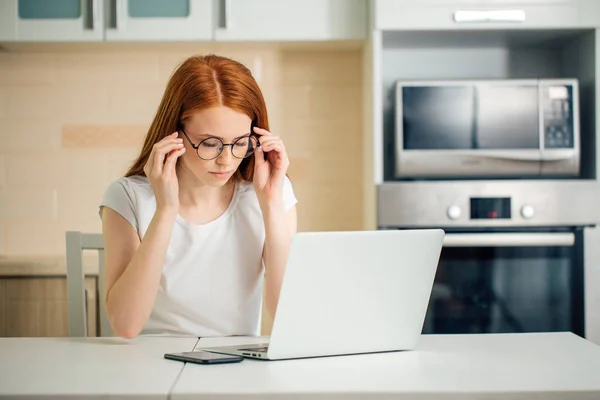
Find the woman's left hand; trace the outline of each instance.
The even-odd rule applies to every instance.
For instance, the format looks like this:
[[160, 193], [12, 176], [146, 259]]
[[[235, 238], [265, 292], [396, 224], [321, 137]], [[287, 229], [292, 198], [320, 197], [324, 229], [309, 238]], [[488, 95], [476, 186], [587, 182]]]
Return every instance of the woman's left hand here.
[[[254, 131], [259, 137], [260, 146], [255, 153], [255, 159], [253, 183], [256, 192], [260, 202], [282, 199], [284, 179], [289, 165], [289, 160], [282, 139], [261, 128], [254, 127]], [[264, 153], [267, 156], [265, 161]]]

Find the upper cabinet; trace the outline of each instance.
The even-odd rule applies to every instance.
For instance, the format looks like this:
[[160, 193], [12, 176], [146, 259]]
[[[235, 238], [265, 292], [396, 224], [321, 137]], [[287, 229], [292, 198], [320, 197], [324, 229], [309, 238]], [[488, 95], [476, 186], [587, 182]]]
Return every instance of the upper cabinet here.
[[109, 0], [110, 6], [106, 8], [107, 21], [105, 35], [106, 41], [175, 41], [212, 40], [213, 34], [213, 0]]
[[11, 41], [16, 40], [16, 19], [12, 16], [16, 14], [16, 3], [7, 1], [0, 1], [0, 41]]
[[15, 27], [15, 39], [23, 41], [99, 41], [103, 40], [103, 10], [101, 0], [55, 0], [51, 1], [43, 0], [2, 0], [2, 3], [7, 3], [9, 8], [9, 14], [0, 17], [12, 21]]
[[233, 41], [313, 41], [326, 40], [367, 39], [367, 13], [369, 0], [0, 0], [0, 41], [60, 42], [69, 41], [208, 41], [212, 40]]
[[[150, 40], [161, 41], [211, 40], [213, 35], [213, 0], [0, 0], [0, 40], [41, 41], [136, 41]], [[13, 36], [4, 34], [5, 26], [14, 26]]]
[[215, 31], [215, 39], [221, 41], [256, 41], [321, 40], [366, 39], [367, 23], [367, 0], [218, 0], [217, 5], [217, 25]]
[[547, 28], [551, 29], [600, 27], [600, 0], [417, 0], [374, 0], [374, 24], [376, 29], [387, 30], [418, 30], [422, 29], [433, 30], [456, 29], [508, 29]]

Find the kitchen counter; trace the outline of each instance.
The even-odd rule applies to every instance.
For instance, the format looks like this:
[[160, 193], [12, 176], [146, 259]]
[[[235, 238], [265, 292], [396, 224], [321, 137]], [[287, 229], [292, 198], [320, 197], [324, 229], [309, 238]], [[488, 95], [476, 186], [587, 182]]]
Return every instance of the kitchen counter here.
[[[411, 351], [314, 358], [268, 362], [248, 359], [236, 364], [202, 365], [165, 360], [164, 353], [187, 351], [213, 346], [263, 342], [265, 338], [253, 337], [178, 338], [142, 336], [129, 340], [118, 338], [0, 338], [0, 398], [109, 398], [214, 399], [342, 399], [489, 399], [529, 400], [534, 399], [575, 399], [588, 400], [600, 398], [600, 347], [570, 333], [538, 333], [531, 334], [445, 335], [423, 335], [415, 350]], [[35, 362], [31, 362], [31, 355], [35, 355]]]
[[[2, 255], [0, 258], [0, 277], [36, 277], [59, 276], [66, 276], [66, 259], [64, 255], [6, 256]], [[86, 254], [83, 258], [84, 270], [86, 275], [98, 275], [98, 258], [97, 254]]]

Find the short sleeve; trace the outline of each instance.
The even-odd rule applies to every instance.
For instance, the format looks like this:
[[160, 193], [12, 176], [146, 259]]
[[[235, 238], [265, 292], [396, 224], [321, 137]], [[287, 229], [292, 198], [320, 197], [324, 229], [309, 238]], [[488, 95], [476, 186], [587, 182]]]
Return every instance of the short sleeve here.
[[109, 207], [123, 217], [137, 230], [139, 230], [135, 211], [134, 194], [127, 183], [124, 178], [120, 178], [109, 185], [100, 204], [99, 209], [100, 218], [102, 218], [102, 207]]
[[294, 205], [298, 203], [298, 201], [295, 195], [292, 184], [290, 179], [286, 176], [284, 181], [283, 194], [284, 203], [285, 207], [285, 211], [289, 211]]

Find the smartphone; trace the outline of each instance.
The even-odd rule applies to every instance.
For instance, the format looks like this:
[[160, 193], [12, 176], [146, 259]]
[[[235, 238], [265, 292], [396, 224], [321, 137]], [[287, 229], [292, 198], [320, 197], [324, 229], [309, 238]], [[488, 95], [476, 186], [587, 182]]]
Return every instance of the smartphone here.
[[172, 353], [165, 354], [163, 358], [174, 360], [193, 363], [204, 364], [233, 363], [240, 362], [245, 358], [240, 356], [220, 354], [208, 352], [200, 351], [196, 351], [192, 352]]

